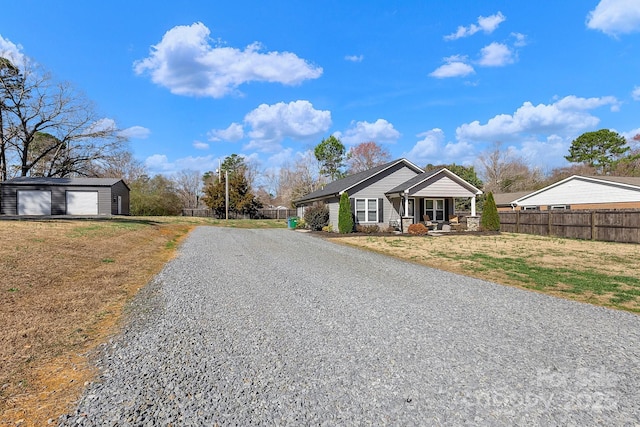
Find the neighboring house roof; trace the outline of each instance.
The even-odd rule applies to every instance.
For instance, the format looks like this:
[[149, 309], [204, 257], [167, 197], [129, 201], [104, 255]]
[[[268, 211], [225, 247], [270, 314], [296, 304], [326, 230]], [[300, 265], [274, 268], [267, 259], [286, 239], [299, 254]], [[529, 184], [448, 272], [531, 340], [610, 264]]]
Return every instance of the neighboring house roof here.
[[434, 170], [428, 172], [424, 172], [393, 188], [384, 194], [391, 194], [405, 192], [410, 192], [413, 188], [418, 186], [435, 176], [439, 174], [444, 174], [472, 192], [476, 194], [482, 194], [482, 191], [478, 189], [457, 175], [445, 168]]
[[516, 199], [514, 203], [521, 206], [529, 204], [544, 205], [565, 204], [606, 203], [632, 201], [640, 200], [640, 178], [632, 177], [588, 176], [573, 175], [539, 190]]
[[365, 171], [360, 172], [332, 182], [321, 189], [308, 194], [295, 201], [297, 203], [302, 202], [306, 202], [323, 199], [332, 196], [336, 196], [350, 189], [400, 163], [404, 163], [408, 167], [418, 173], [422, 172], [423, 170], [406, 159], [401, 158], [370, 169]]
[[495, 203], [498, 207], [503, 206], [511, 206], [516, 200], [525, 196], [532, 193], [532, 191], [520, 191], [522, 192], [502, 193], [497, 193], [493, 194]]
[[61, 178], [39, 177], [18, 177], [3, 182], [3, 184], [20, 185], [38, 185], [61, 186], [111, 186], [122, 180], [117, 178], [88, 178], [84, 177], [76, 178]]

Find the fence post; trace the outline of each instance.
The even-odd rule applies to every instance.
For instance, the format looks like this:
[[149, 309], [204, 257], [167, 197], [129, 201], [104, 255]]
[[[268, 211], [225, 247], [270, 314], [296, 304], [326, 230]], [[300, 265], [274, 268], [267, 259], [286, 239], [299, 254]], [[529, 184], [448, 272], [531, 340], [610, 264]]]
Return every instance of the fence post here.
[[596, 227], [595, 223], [596, 213], [595, 211], [591, 211], [591, 217], [590, 215], [591, 223], [591, 240], [596, 240]]
[[547, 213], [548, 217], [547, 226], [548, 233], [546, 234], [549, 236], [551, 236], [551, 226], [552, 222], [551, 217], [551, 210], [552, 209], [548, 208]]
[[516, 210], [516, 228], [515, 232], [518, 233], [520, 232], [519, 228], [520, 224], [520, 210]]

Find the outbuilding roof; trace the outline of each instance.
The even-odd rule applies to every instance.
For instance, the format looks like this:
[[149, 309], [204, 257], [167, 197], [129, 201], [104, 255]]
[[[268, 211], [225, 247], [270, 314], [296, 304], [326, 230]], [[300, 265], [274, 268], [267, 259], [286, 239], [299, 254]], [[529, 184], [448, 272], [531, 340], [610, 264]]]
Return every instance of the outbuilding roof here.
[[89, 178], [85, 177], [63, 178], [39, 177], [18, 177], [2, 182], [2, 184], [19, 185], [36, 185], [59, 186], [91, 186], [110, 187], [123, 180], [116, 178]]

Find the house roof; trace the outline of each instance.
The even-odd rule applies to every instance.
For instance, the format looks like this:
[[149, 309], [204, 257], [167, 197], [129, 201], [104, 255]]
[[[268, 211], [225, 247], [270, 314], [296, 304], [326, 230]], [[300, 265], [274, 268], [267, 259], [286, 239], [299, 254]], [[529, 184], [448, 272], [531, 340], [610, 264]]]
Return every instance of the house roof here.
[[0, 184], [11, 185], [36, 185], [59, 186], [105, 186], [110, 187], [123, 180], [116, 178], [88, 178], [84, 177], [72, 178], [62, 178], [40, 177], [18, 177], [3, 182]]
[[332, 196], [337, 195], [352, 188], [361, 183], [379, 174], [396, 165], [401, 163], [418, 173], [422, 172], [422, 169], [404, 158], [401, 158], [349, 176], [332, 182], [328, 184], [323, 188], [310, 193], [295, 201], [296, 202], [304, 202], [323, 199]]
[[482, 194], [482, 191], [478, 189], [457, 175], [445, 168], [434, 170], [428, 172], [424, 172], [393, 188], [384, 194], [391, 194], [409, 191], [413, 188], [421, 184], [431, 178], [439, 174], [444, 174], [470, 190], [476, 194]]
[[497, 206], [510, 206], [514, 201], [527, 195], [532, 193], [532, 191], [520, 191], [522, 192], [501, 193], [497, 193], [493, 194], [495, 202]]
[[569, 177], [536, 191], [527, 194], [513, 201], [516, 205], [522, 205], [525, 200], [556, 187], [573, 180], [578, 180], [589, 181], [595, 183], [607, 184], [609, 185], [613, 184], [618, 187], [636, 190], [640, 190], [640, 177], [626, 177], [604, 176], [589, 176], [573, 175]]

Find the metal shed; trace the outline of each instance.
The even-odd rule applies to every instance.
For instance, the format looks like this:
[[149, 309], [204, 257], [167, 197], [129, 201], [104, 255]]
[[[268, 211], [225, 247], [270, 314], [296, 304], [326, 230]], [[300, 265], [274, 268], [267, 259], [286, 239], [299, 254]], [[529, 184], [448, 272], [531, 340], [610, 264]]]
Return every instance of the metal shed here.
[[95, 216], [128, 215], [130, 203], [129, 193], [130, 189], [122, 179], [112, 178], [56, 178], [34, 177], [20, 177], [0, 183], [1, 196], [0, 203], [0, 214], [5, 215], [34, 216], [65, 215], [76, 216]]

